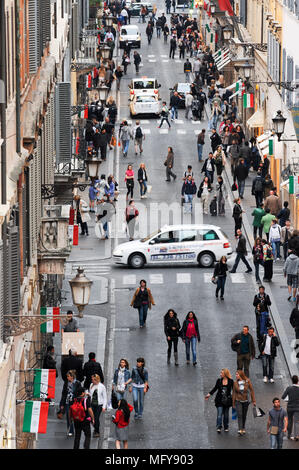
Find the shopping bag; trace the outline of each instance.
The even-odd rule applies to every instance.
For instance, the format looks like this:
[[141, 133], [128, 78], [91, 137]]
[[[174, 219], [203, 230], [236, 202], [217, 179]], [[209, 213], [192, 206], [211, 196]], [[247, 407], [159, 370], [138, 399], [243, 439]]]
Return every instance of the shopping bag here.
[[253, 412], [253, 417], [255, 418], [259, 417], [263, 417], [265, 414], [265, 412], [260, 408], [256, 406], [253, 406], [252, 410]]
[[232, 185], [231, 190], [233, 191], [237, 191], [238, 187], [236, 183], [234, 182]]
[[236, 408], [233, 408], [232, 406], [232, 420], [236, 420], [237, 418], [237, 413]]
[[149, 193], [150, 194], [152, 190], [152, 185], [147, 185], [147, 193]]

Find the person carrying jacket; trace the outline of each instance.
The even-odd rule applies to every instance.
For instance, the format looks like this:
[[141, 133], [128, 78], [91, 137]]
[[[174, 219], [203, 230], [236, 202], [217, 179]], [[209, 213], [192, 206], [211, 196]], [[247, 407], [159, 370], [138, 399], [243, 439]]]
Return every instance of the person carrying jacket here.
[[237, 352], [237, 367], [240, 371], [244, 369], [245, 376], [249, 377], [249, 368], [251, 359], [255, 359], [255, 348], [254, 341], [252, 336], [249, 332], [249, 327], [245, 324], [241, 333], [237, 333], [231, 340], [231, 346], [233, 351]]
[[215, 405], [217, 409], [217, 417], [216, 424], [217, 432], [220, 434], [222, 426], [222, 417], [223, 419], [224, 431], [228, 432], [229, 422], [229, 409], [232, 405], [232, 399], [233, 381], [230, 373], [228, 369], [222, 369], [220, 374], [220, 378], [218, 378], [215, 385], [205, 397], [205, 401], [206, 400], [217, 391], [215, 399]]
[[262, 357], [263, 375], [263, 380], [266, 384], [269, 378], [270, 383], [275, 383], [273, 378], [274, 374], [274, 360], [277, 354], [277, 348], [280, 344], [278, 339], [274, 332], [274, 328], [270, 325], [268, 328], [268, 334], [264, 334], [262, 339], [259, 344], [259, 349]]
[[85, 377], [84, 386], [85, 389], [88, 389], [91, 383], [91, 379], [92, 375], [96, 374], [99, 375], [101, 381], [104, 385], [104, 376], [100, 362], [96, 362], [96, 355], [94, 352], [90, 352], [89, 355], [89, 360], [84, 364], [83, 369], [83, 376]]
[[170, 364], [172, 345], [173, 343], [174, 351], [175, 365], [178, 366], [178, 354], [177, 349], [179, 334], [181, 327], [179, 320], [176, 313], [173, 309], [169, 309], [164, 316], [164, 330], [166, 337], [168, 345], [167, 356], [167, 364]]
[[[287, 429], [287, 438], [297, 441], [299, 440], [299, 419], [298, 421], [299, 413], [299, 386], [298, 382], [299, 380], [297, 375], [293, 375], [291, 379], [292, 381], [292, 385], [287, 387], [283, 393], [281, 398], [284, 399], [288, 396], [287, 407], [288, 424]], [[294, 437], [291, 437], [293, 429], [293, 421], [294, 423]]]
[[186, 361], [189, 366], [190, 362], [190, 346], [191, 344], [193, 361], [193, 366], [196, 366], [197, 363], [196, 358], [196, 344], [200, 342], [200, 335], [198, 325], [198, 321], [196, 316], [193, 311], [189, 311], [183, 323], [181, 331], [181, 335], [182, 339], [185, 344], [186, 352]]
[[190, 214], [192, 211], [192, 204], [193, 198], [196, 193], [197, 189], [197, 187], [191, 175], [189, 175], [182, 185], [181, 195], [184, 197], [185, 201], [186, 207], [188, 207], [187, 204], [190, 204]]
[[242, 233], [241, 229], [237, 229], [237, 233], [238, 243], [236, 249], [237, 256], [236, 257], [235, 262], [232, 269], [231, 268], [230, 273], [235, 273], [240, 260], [241, 259], [245, 265], [246, 265], [247, 269], [246, 273], [251, 273], [252, 269], [249, 264], [246, 258], [247, 253], [246, 244], [246, 240]]

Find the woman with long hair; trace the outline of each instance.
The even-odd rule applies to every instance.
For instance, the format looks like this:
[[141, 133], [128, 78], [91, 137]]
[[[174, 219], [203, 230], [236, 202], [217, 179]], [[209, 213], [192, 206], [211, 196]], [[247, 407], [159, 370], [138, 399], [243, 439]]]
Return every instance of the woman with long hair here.
[[147, 392], [149, 388], [148, 381], [148, 372], [145, 366], [145, 362], [144, 358], [140, 357], [136, 359], [136, 367], [133, 368], [131, 378], [132, 376], [132, 385], [128, 391], [133, 392], [133, 400], [135, 412], [134, 419], [142, 419], [144, 401], [144, 397]]
[[155, 304], [151, 291], [147, 286], [146, 282], [143, 278], [140, 282], [140, 286], [136, 290], [134, 294], [130, 305], [138, 309], [139, 315], [139, 320], [140, 328], [142, 328], [146, 325], [147, 315], [148, 309], [151, 309], [152, 305], [156, 305]]
[[66, 379], [63, 386], [62, 394], [60, 402], [60, 412], [66, 414], [67, 424], [67, 436], [73, 436], [74, 432], [74, 426], [73, 421], [70, 420], [69, 411], [74, 399], [77, 395], [78, 390], [81, 385], [79, 381], [76, 378], [76, 370], [69, 370], [66, 374]]
[[224, 431], [228, 432], [229, 428], [229, 409], [232, 405], [232, 399], [233, 381], [230, 372], [227, 368], [223, 368], [220, 373], [220, 378], [218, 378], [214, 387], [205, 397], [206, 400], [217, 391], [215, 399], [215, 405], [217, 409], [217, 417], [216, 424], [217, 432], [221, 434], [222, 424], [222, 420], [223, 422]]
[[123, 358], [120, 361], [117, 369], [115, 369], [112, 388], [115, 392], [118, 400], [125, 398], [128, 384], [131, 382], [131, 374], [129, 370], [129, 364], [127, 360]]
[[254, 407], [256, 404], [254, 390], [251, 382], [249, 378], [245, 374], [243, 370], [236, 370], [236, 379], [233, 384], [232, 405], [236, 409], [238, 420], [238, 431], [239, 435], [245, 435], [245, 426], [246, 420], [249, 404], [249, 393]]
[[218, 145], [213, 155], [214, 157], [215, 164], [218, 177], [219, 176], [221, 176], [223, 170], [226, 163], [226, 159], [225, 154], [222, 148], [222, 145]]
[[140, 194], [141, 198], [147, 198], [146, 194], [147, 190], [147, 175], [146, 168], [144, 163], [141, 163], [139, 168], [138, 171], [138, 181], [140, 185]]
[[164, 316], [164, 330], [166, 337], [168, 345], [167, 358], [167, 364], [169, 364], [171, 356], [172, 345], [173, 343], [174, 351], [175, 365], [178, 366], [178, 354], [177, 349], [179, 334], [181, 327], [176, 313], [173, 309], [169, 309]]
[[107, 395], [105, 386], [101, 382], [99, 374], [93, 374], [91, 377], [92, 384], [91, 382], [88, 392], [91, 400], [91, 406], [94, 416], [94, 430], [93, 437], [100, 437], [100, 419], [101, 413], [106, 411], [107, 407]]
[[121, 399], [118, 403], [118, 408], [116, 412], [115, 416], [112, 416], [112, 420], [115, 425], [116, 423], [115, 434], [116, 442], [115, 440], [116, 449], [120, 449], [121, 441], [123, 442], [123, 448], [128, 450], [128, 427], [130, 420], [130, 414], [133, 409], [132, 405], [128, 404], [125, 399]]
[[219, 176], [217, 177], [216, 190], [217, 199], [218, 211], [218, 215], [223, 216], [225, 216], [225, 201], [228, 197], [228, 193], [222, 177], [223, 176]]
[[133, 166], [129, 164], [125, 173], [125, 181], [127, 188], [127, 192], [126, 199], [128, 199], [130, 193], [130, 198], [133, 198], [134, 182], [134, 171], [132, 167]]
[[219, 261], [215, 266], [215, 267], [212, 279], [215, 280], [216, 276], [217, 278], [217, 283], [216, 291], [215, 293], [217, 299], [220, 290], [220, 299], [224, 301], [224, 291], [228, 268], [227, 264], [227, 260], [226, 256], [222, 256]]
[[173, 148], [169, 146], [168, 149], [168, 153], [165, 161], [164, 164], [166, 168], [166, 181], [170, 181], [170, 176], [172, 176], [174, 180], [176, 179], [176, 175], [174, 174], [172, 170], [174, 163], [174, 157]]
[[197, 342], [200, 342], [200, 335], [198, 325], [198, 321], [196, 316], [193, 311], [189, 311], [183, 323], [181, 331], [182, 339], [185, 344], [186, 352], [186, 360], [187, 364], [190, 364], [190, 347], [191, 345], [193, 361], [193, 366], [196, 366], [197, 362], [196, 353], [196, 348]]
[[257, 283], [261, 283], [260, 277], [259, 274], [259, 265], [264, 266], [264, 263], [263, 258], [264, 260], [263, 250], [262, 239], [258, 236], [255, 240], [254, 245], [252, 251], [253, 258], [253, 262], [255, 267], [255, 273], [256, 281]]

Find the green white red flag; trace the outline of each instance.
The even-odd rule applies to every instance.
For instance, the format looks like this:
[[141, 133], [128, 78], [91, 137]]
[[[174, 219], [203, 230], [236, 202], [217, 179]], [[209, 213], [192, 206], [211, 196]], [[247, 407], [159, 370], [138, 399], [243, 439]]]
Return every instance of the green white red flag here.
[[83, 110], [81, 110], [80, 114], [80, 118], [83, 119], [88, 119], [88, 107], [86, 104]]
[[254, 97], [253, 93], [244, 93], [243, 96], [243, 105], [244, 109], [249, 108], [255, 107], [254, 106]]
[[222, 11], [227, 11], [230, 17], [234, 15], [234, 12], [230, 2], [230, 0], [218, 0], [219, 9]]
[[33, 401], [25, 401], [25, 408], [23, 424], [23, 432], [38, 433], [46, 433], [47, 429], [47, 423], [49, 406], [49, 402]]
[[33, 397], [36, 398], [44, 398], [44, 399], [48, 398], [50, 399], [55, 398], [56, 369], [34, 369], [34, 374]]
[[[60, 323], [58, 319], [50, 319], [50, 320], [42, 324], [40, 329], [41, 333], [55, 333], [60, 331]], [[40, 312], [41, 315], [51, 315], [55, 316], [60, 314], [60, 308], [58, 307], [41, 307]]]

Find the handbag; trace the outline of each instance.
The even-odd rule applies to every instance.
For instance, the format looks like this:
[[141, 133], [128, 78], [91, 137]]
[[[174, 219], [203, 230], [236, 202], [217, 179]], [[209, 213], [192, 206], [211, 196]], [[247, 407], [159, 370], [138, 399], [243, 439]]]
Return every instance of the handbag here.
[[112, 390], [111, 395], [111, 404], [113, 409], [119, 408], [118, 407], [118, 402], [117, 397], [114, 391], [115, 390]]
[[278, 426], [271, 426], [270, 433], [272, 435], [277, 435], [279, 431], [279, 430]]
[[137, 296], [134, 301], [133, 306], [133, 308], [137, 308], [136, 309], [140, 307], [141, 307], [142, 303], [141, 299]]
[[231, 395], [222, 394], [221, 401], [222, 405], [226, 407], [228, 407], [232, 406], [232, 399]]
[[147, 185], [147, 193], [149, 193], [150, 194], [152, 190], [152, 185]]
[[164, 164], [164, 166], [167, 166], [167, 161], [165, 159]]
[[111, 138], [110, 145], [114, 147], [116, 146], [116, 142], [117, 142], [115, 137], [113, 135]]
[[236, 183], [234, 182], [231, 187], [232, 192], [233, 191], [237, 191], [238, 187]]
[[211, 279], [212, 283], [216, 285], [218, 281], [218, 277], [216, 276], [217, 277], [212, 277]]
[[259, 417], [263, 417], [265, 414], [265, 413], [262, 409], [255, 406], [254, 405], [252, 410], [253, 412], [253, 417], [255, 418]]

